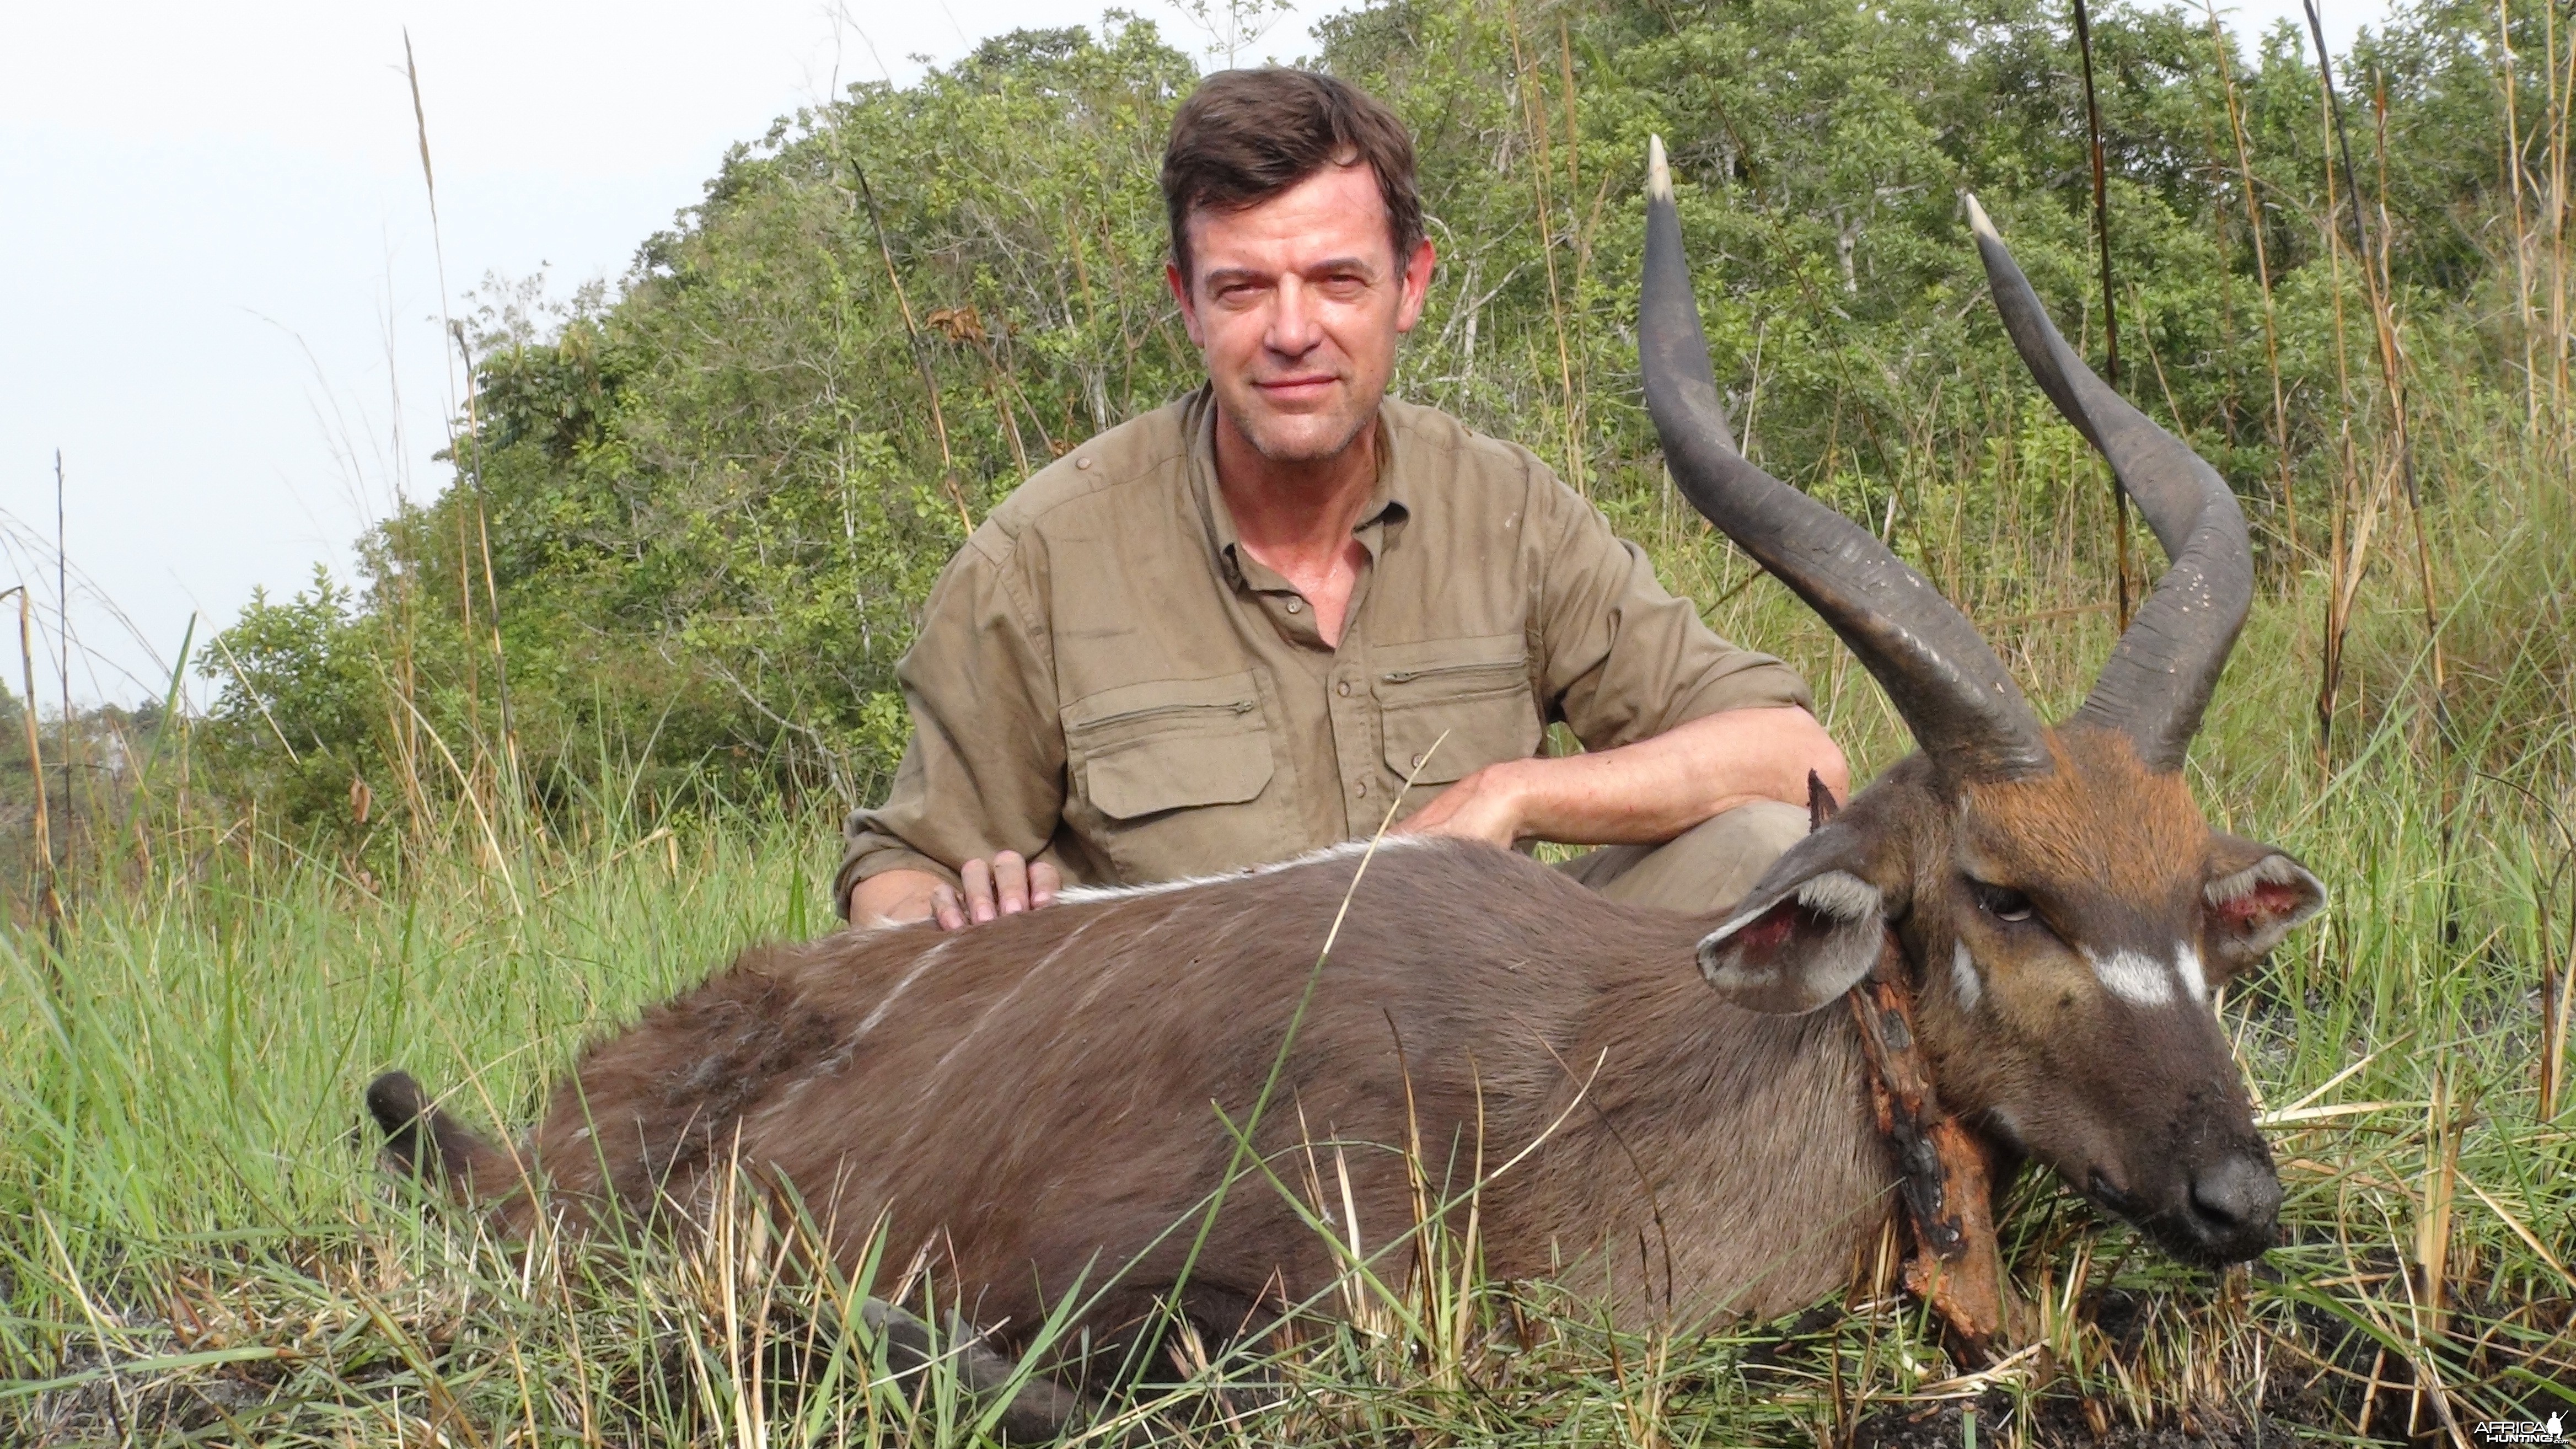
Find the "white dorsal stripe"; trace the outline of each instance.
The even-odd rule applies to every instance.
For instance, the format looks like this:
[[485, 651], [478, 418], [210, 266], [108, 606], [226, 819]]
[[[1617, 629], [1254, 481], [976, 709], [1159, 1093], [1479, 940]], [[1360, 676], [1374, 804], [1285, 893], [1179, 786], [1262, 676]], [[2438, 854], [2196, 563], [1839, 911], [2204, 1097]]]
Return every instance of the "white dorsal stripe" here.
[[1982, 992], [1981, 978], [1968, 946], [1963, 941], [1955, 942], [1952, 963], [1952, 974], [1954, 991], [1963, 1009], [1973, 1011], [1980, 1003]]
[[1411, 834], [1355, 839], [1278, 861], [1220, 874], [1198, 875], [1138, 885], [1070, 887], [1057, 893], [1057, 904], [1079, 904], [1153, 896], [1191, 889], [1201, 886], [1270, 875], [1310, 865], [1364, 855], [1374, 847], [1378, 852], [1435, 844], [1444, 838], [1430, 835]]
[[956, 940], [954, 935], [941, 940], [926, 950], [867, 1015], [851, 1035], [850, 1041], [854, 1043], [865, 1036], [880, 1022], [914, 982], [934, 965]]
[[931, 1070], [934, 1081], [993, 1016], [1007, 1010], [1026, 985], [1075, 944], [1101, 917], [1095, 916], [1085, 920], [1034, 965], [1028, 968], [1005, 994], [979, 1014], [975, 1022], [942, 1055]]

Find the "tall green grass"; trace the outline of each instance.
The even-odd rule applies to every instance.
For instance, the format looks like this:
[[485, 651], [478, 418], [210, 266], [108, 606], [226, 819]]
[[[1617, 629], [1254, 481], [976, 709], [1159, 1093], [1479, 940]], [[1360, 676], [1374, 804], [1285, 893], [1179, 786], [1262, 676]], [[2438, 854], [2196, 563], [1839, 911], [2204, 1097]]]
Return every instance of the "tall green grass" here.
[[[2006, 1236], [2014, 1272], [2044, 1312], [2039, 1342], [1983, 1371], [1950, 1362], [1917, 1308], [1867, 1285], [1792, 1322], [1652, 1341], [1610, 1335], [1576, 1288], [1481, 1283], [1468, 1244], [1430, 1234], [1420, 1256], [1440, 1270], [1355, 1279], [1340, 1322], [1272, 1364], [1177, 1356], [1178, 1396], [1120, 1423], [1195, 1441], [1835, 1443], [1894, 1434], [2044, 1443], [2133, 1430], [2450, 1438], [2450, 1426], [2576, 1407], [2576, 1141], [2539, 1103], [2549, 1015], [2576, 925], [2567, 487], [2539, 443], [2496, 428], [2430, 462], [2458, 479], [2428, 514], [2445, 592], [2446, 691], [2430, 691], [2426, 627], [2402, 566], [2365, 579], [2339, 746], [2320, 755], [2314, 722], [2325, 582], [2315, 567], [2285, 570], [2255, 610], [2190, 768], [2214, 824], [2273, 840], [2303, 857], [2334, 892], [2329, 912], [2223, 1006], [2281, 1157], [2293, 1241], [2256, 1269], [2215, 1276], [2176, 1268], [2039, 1177], [2016, 1185]], [[966, 1442], [991, 1425], [946, 1376], [896, 1373], [853, 1315], [905, 1265], [854, 1285], [800, 1270], [795, 1226], [744, 1218], [700, 1248], [496, 1242], [377, 1174], [359, 1092], [380, 1069], [408, 1066], [488, 1125], [523, 1124], [582, 1042], [716, 967], [747, 942], [829, 929], [830, 822], [746, 808], [647, 829], [600, 800], [567, 832], [523, 819], [492, 835], [464, 806], [383, 881], [240, 822], [175, 830], [80, 901], [58, 954], [39, 933], [0, 935], [0, 1440], [409, 1444]], [[2053, 713], [2077, 701], [2112, 639], [2093, 518], [2003, 549], [1926, 530], [1899, 539], [1986, 618], [1995, 643]], [[1820, 710], [1867, 769], [1907, 748], [1880, 695], [1795, 602], [1694, 526], [1626, 518], [1729, 634], [1783, 651], [1817, 682]]]

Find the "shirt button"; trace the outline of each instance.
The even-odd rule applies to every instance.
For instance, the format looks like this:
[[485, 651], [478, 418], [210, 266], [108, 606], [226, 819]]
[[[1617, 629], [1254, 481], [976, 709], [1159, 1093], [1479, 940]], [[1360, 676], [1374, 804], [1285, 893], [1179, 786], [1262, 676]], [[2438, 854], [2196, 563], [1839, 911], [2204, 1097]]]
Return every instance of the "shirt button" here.
[[1350, 683], [1346, 680], [1337, 683], [1335, 689], [1338, 696], [1346, 697], [1350, 695], [1351, 689]]
[[1304, 606], [1302, 600], [1292, 598], [1285, 604], [1285, 612], [1294, 615], [1302, 612]]
[[1410, 766], [1417, 770], [1425, 764], [1427, 755], [1417, 753], [1411, 757]]
[[1364, 798], [1368, 793], [1368, 785], [1365, 780], [1355, 781], [1352, 788], [1354, 796]]
[[1088, 455], [1077, 457], [1075, 466], [1081, 470], [1087, 470], [1093, 467], [1095, 461]]

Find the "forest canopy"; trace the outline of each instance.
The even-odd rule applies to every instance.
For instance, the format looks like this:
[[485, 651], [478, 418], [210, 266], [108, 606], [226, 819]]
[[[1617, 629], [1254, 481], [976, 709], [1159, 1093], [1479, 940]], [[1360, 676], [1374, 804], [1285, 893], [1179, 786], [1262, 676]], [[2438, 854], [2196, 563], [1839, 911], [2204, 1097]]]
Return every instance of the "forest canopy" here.
[[[222, 692], [206, 725], [219, 775], [278, 815], [336, 829], [431, 789], [512, 780], [543, 801], [606, 786], [660, 810], [713, 790], [841, 804], [879, 791], [909, 724], [892, 673], [925, 592], [973, 522], [1048, 457], [1197, 385], [1197, 363], [1160, 278], [1166, 243], [1154, 175], [1167, 120], [1199, 68], [1152, 25], [1111, 12], [1097, 27], [1013, 32], [910, 85], [862, 84], [734, 149], [675, 228], [645, 240], [623, 281], [553, 304], [536, 287], [487, 287], [470, 335], [475, 383], [443, 494], [408, 507], [366, 540], [364, 578], [252, 603], [202, 665]], [[2071, 340], [2100, 365], [2107, 345], [2080, 56], [2064, 10], [2001, 0], [1603, 0], [1536, 11], [1447, 0], [1393, 0], [1326, 22], [1317, 63], [1382, 95], [1414, 125], [1438, 272], [1427, 318], [1402, 352], [1396, 389], [1529, 446], [1668, 559], [1726, 545], [1678, 522], [1637, 392], [1632, 334], [1646, 137], [1667, 138], [1719, 375], [1754, 458], [1878, 528], [1953, 596], [2005, 614], [2047, 599], [1990, 540], [2067, 515], [2063, 491], [2102, 487], [2078, 440], [2021, 374], [1984, 296], [1960, 196], [1973, 191], [1996, 218]], [[2244, 499], [2270, 577], [2324, 555], [2337, 470], [2390, 423], [2371, 307], [2401, 322], [2402, 367], [2450, 378], [2477, 411], [2521, 415], [2566, 367], [2531, 351], [2532, 283], [2515, 281], [2502, 75], [2548, 95], [2537, 11], [2507, 64], [2494, 11], [2437, 2], [2408, 8], [2336, 64], [2352, 172], [2336, 169], [2314, 50], [2287, 24], [2244, 43], [2207, 11], [2110, 3], [2091, 15], [2121, 388], [2214, 461]], [[2106, 569], [2109, 534], [2068, 546]], [[2522, 117], [2527, 171], [2547, 144]]]

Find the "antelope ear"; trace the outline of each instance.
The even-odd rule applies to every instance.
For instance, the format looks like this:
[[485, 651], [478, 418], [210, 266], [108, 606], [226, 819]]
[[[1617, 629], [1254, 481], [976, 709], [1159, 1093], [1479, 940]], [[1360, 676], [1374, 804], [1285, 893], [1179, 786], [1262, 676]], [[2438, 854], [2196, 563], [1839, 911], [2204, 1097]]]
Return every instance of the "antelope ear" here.
[[2204, 898], [2208, 933], [2214, 954], [2232, 968], [2242, 968], [2259, 960], [2296, 927], [2323, 908], [2326, 892], [2314, 876], [2292, 857], [2272, 847], [2231, 835], [2214, 834]]
[[1776, 1015], [1799, 1015], [1828, 1004], [1860, 980], [1878, 960], [1885, 928], [1883, 893], [1865, 877], [1869, 840], [1859, 828], [1838, 821], [1816, 829], [1776, 861], [1723, 924], [1700, 941], [1695, 955], [1705, 978], [1729, 1002], [1745, 1009]]

